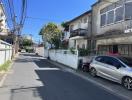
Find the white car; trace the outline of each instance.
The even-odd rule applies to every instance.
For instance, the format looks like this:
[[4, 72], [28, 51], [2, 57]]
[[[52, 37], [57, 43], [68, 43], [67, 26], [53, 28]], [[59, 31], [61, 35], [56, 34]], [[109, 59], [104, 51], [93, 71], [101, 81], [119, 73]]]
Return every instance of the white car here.
[[128, 57], [118, 56], [99, 56], [95, 57], [92, 61], [90, 65], [90, 72], [92, 76], [97, 76], [95, 75], [111, 80], [115, 82], [117, 82], [121, 84], [126, 88], [128, 89], [132, 89], [132, 58]]
[[21, 53], [26, 53], [26, 51], [27, 50], [23, 49], [22, 48]]

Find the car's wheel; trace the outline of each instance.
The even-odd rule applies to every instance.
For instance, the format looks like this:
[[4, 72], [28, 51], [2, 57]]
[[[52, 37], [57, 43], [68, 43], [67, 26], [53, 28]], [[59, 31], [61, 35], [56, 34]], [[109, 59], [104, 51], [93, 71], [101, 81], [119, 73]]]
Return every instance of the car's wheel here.
[[88, 72], [88, 67], [87, 66], [83, 66], [82, 69], [84, 72]]
[[122, 82], [123, 85], [126, 89], [131, 90], [132, 88], [132, 78], [130, 77], [125, 77]]
[[91, 68], [90, 71], [90, 73], [94, 78], [97, 74], [97, 72], [95, 68]]

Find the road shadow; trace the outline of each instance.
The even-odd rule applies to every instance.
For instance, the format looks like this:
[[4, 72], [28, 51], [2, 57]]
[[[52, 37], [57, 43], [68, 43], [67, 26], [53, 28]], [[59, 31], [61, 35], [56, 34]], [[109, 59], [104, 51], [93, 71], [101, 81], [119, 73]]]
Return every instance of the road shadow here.
[[[38, 81], [41, 81], [44, 85], [44, 87], [41, 87], [37, 90], [42, 99], [43, 100], [104, 100], [104, 98], [110, 98], [106, 100], [121, 100], [118, 97], [111, 94], [103, 89], [102, 89], [94, 84], [83, 79], [69, 72], [65, 72], [60, 70], [51, 70], [44, 69], [42, 70], [35, 70], [35, 71], [39, 78]], [[50, 68], [52, 69], [52, 67]]]
[[19, 58], [14, 61], [17, 63], [25, 63], [38, 61], [41, 59], [35, 58], [23, 58], [25, 59], [21, 58]]
[[[42, 87], [23, 87], [12, 89], [11, 88], [11, 93], [10, 100], [30, 100], [27, 98], [31, 98], [29, 99], [32, 100], [32, 98], [37, 98], [37, 100], [39, 99], [40, 100], [46, 100], [45, 97], [46, 90], [44, 86], [40, 86]], [[30, 96], [32, 97], [29, 97]]]
[[48, 67], [57, 68], [57, 66], [50, 63], [49, 63], [47, 59], [41, 59], [37, 60], [34, 60], [34, 63], [40, 68]]
[[34, 57], [41, 57], [43, 56], [37, 55], [34, 53], [21, 53], [19, 54], [23, 56]]

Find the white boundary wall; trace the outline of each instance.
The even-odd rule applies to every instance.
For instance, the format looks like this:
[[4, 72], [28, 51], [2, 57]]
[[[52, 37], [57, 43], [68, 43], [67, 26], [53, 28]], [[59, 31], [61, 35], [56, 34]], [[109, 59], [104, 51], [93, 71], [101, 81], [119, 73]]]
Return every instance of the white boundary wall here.
[[36, 53], [39, 53], [37, 54], [44, 57], [44, 47], [36, 47]]
[[78, 51], [75, 51], [75, 54], [73, 54], [68, 50], [49, 50], [49, 56], [51, 60], [61, 63], [75, 69], [79, 68], [78, 67], [78, 58], [79, 60], [78, 55]]
[[0, 65], [4, 64], [6, 61], [11, 60], [12, 54], [12, 45], [5, 42], [1, 40], [0, 41]]

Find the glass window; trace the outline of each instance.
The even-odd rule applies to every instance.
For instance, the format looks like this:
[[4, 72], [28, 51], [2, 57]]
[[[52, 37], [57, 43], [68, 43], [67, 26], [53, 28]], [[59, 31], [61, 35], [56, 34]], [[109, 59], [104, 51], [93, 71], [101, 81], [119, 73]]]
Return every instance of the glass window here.
[[116, 5], [116, 7], [122, 6], [124, 2], [124, 0], [120, 0], [115, 3]]
[[99, 62], [104, 62], [104, 60], [102, 56], [100, 56], [94, 59]]
[[132, 8], [132, 2], [128, 2], [130, 3], [126, 3], [125, 6], [125, 19], [132, 19], [132, 11], [130, 11]]
[[112, 57], [104, 57], [105, 63], [112, 66], [119, 67], [117, 66], [121, 65], [118, 60]]
[[107, 7], [106, 7], [102, 9], [100, 11], [101, 14], [107, 12]]
[[132, 58], [128, 57], [118, 57], [121, 61], [130, 67], [132, 67]]
[[112, 4], [108, 6], [107, 9], [109, 11], [115, 8], [115, 4]]
[[104, 15], [101, 15], [101, 26], [107, 25], [106, 24], [106, 14], [102, 14]]
[[117, 8], [115, 12], [115, 18], [116, 16], [115, 21], [116, 22], [123, 20], [124, 11], [124, 7], [120, 7], [118, 8]]
[[108, 14], [107, 17], [108, 17], [107, 20], [107, 24], [113, 23], [114, 21], [114, 10], [111, 11], [106, 14]]

